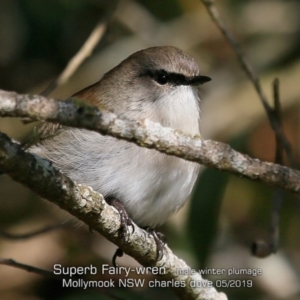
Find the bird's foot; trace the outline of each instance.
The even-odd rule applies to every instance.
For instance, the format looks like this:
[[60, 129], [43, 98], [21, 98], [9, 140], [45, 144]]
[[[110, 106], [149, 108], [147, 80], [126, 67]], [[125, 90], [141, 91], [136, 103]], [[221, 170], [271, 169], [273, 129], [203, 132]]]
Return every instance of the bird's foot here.
[[121, 248], [117, 248], [117, 249], [114, 255], [113, 256], [112, 261], [112, 265], [116, 268], [119, 266], [116, 264], [116, 260], [118, 257], [122, 257], [124, 253], [122, 249]]
[[128, 227], [131, 226], [132, 226], [134, 233], [134, 226], [133, 222], [130, 217], [129, 217], [125, 208], [123, 204], [117, 199], [113, 197], [107, 197], [106, 200], [106, 202], [110, 205], [114, 206], [118, 211], [120, 215], [120, 220], [121, 224], [120, 225], [119, 232], [121, 240], [121, 242], [122, 246], [125, 242], [126, 233], [128, 232]]
[[157, 254], [156, 260], [158, 261], [162, 259], [164, 252], [164, 248], [166, 241], [166, 239], [164, 235], [160, 232], [156, 231], [156, 230], [149, 227], [146, 227], [145, 230], [153, 237], [156, 244]]
[[[125, 240], [126, 234], [128, 231], [128, 226], [132, 226], [134, 233], [134, 227], [133, 223], [131, 219], [128, 215], [126, 210], [123, 204], [117, 199], [113, 197], [106, 197], [106, 202], [110, 205], [114, 206], [118, 211], [120, 215], [120, 220], [121, 224], [120, 225], [119, 232], [121, 240], [121, 245], [125, 244]], [[122, 249], [118, 248], [113, 256], [112, 261], [112, 266], [117, 267], [116, 261], [117, 257], [122, 257], [124, 253]]]

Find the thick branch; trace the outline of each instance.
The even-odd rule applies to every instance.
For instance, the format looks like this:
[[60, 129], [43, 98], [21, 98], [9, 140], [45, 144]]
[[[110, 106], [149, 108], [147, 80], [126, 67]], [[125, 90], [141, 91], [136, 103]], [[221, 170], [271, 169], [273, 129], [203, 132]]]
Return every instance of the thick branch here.
[[90, 129], [101, 133], [110, 135], [136, 143], [141, 146], [150, 148], [154, 148], [161, 152], [176, 156], [240, 176], [253, 180], [257, 180], [286, 190], [295, 193], [300, 193], [300, 172], [287, 167], [251, 158], [234, 150], [227, 145], [222, 143], [208, 140], [205, 141], [198, 137], [190, 137], [172, 129], [163, 127], [159, 123], [154, 123], [148, 120], [135, 121], [119, 117], [112, 113], [98, 110], [98, 109], [76, 99], [65, 101], [60, 101], [53, 99], [49, 99], [36, 95], [20, 95], [16, 93], [3, 91], [0, 90], [0, 116], [9, 117], [25, 117], [34, 120], [41, 120], [55, 123], [59, 123], [67, 126]]
[[[35, 155], [24, 151], [21, 146], [13, 142], [4, 134], [0, 132], [0, 168], [15, 180], [30, 188], [42, 197], [46, 198], [56, 204], [87, 224], [92, 229], [102, 234], [108, 239], [120, 247], [122, 242], [118, 235], [118, 231], [120, 227], [120, 217], [117, 211], [106, 203], [103, 196], [92, 190], [90, 187], [78, 184], [67, 177], [57, 170], [47, 161]], [[216, 291], [213, 287], [205, 288], [192, 288], [190, 285], [191, 281], [206, 282], [198, 272], [194, 273], [186, 263], [174, 255], [170, 249], [166, 246], [162, 260], [156, 262], [156, 245], [152, 237], [135, 225], [133, 233], [126, 235], [126, 242], [122, 245], [122, 249], [127, 253], [132, 256], [144, 266], [155, 266], [159, 268], [164, 268], [165, 272], [163, 276], [163, 280], [174, 280], [177, 282], [184, 282], [184, 287], [179, 287], [174, 290], [182, 299], [223, 300], [227, 299], [225, 295]], [[190, 275], [181, 275], [177, 272], [181, 270]]]

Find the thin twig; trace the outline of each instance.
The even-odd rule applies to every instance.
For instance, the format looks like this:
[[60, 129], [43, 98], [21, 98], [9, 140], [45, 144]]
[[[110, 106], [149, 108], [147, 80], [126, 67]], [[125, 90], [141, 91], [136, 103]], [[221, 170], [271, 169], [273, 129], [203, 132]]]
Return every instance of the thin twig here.
[[[282, 128], [282, 114], [280, 100], [280, 93], [279, 91], [280, 83], [278, 78], [274, 78], [276, 79], [273, 82], [273, 89], [274, 109], [274, 114], [280, 127]], [[275, 163], [282, 164], [283, 164], [283, 154], [284, 146], [282, 143], [281, 139], [276, 135], [275, 136], [276, 145], [275, 156]]]
[[[277, 250], [279, 242], [279, 236], [280, 228], [279, 224], [280, 220], [280, 211], [283, 199], [283, 195], [284, 195], [282, 190], [277, 187], [274, 191], [272, 202], [271, 228], [271, 250], [274, 254]], [[280, 83], [277, 77], [273, 82], [273, 87], [274, 109], [274, 114], [277, 120], [280, 127], [282, 128], [282, 114], [280, 100]], [[276, 134], [275, 137], [276, 146], [275, 153], [275, 163], [282, 165], [284, 160], [283, 156], [284, 152], [284, 146], [280, 138]]]
[[250, 64], [247, 60], [242, 50], [240, 45], [233, 35], [233, 34], [224, 21], [221, 17], [214, 3], [214, 0], [202, 0], [203, 3], [212, 19], [225, 37], [230, 44], [234, 50], [243, 69], [249, 78], [253, 85], [260, 99], [268, 117], [271, 127], [274, 131], [277, 137], [281, 142], [284, 148], [288, 158], [291, 165], [293, 165], [292, 151], [291, 146], [284, 134], [272, 107], [270, 105], [263, 91], [258, 77], [254, 71]]
[[24, 270], [28, 272], [31, 272], [40, 275], [48, 277], [51, 277], [57, 279], [59, 279], [66, 278], [61, 276], [53, 274], [53, 272], [43, 269], [35, 267], [21, 263], [14, 261], [16, 260], [10, 259], [0, 258], [0, 264], [9, 266]]
[[280, 221], [280, 211], [282, 204], [284, 194], [282, 189], [276, 188], [274, 192], [273, 198], [272, 201], [271, 224], [271, 236], [270, 249], [272, 253], [276, 253], [278, 248], [279, 241], [280, 227], [279, 225]]
[[[279, 188], [275, 188], [272, 199], [271, 220], [271, 232], [270, 241], [263, 240], [255, 241], [252, 246], [252, 254], [258, 257], [268, 257], [271, 253], [275, 253], [277, 250], [279, 242], [279, 236], [280, 228], [279, 224], [280, 220], [280, 210], [283, 198], [283, 190]], [[273, 113], [277, 120], [278, 124], [282, 127], [282, 117], [280, 101], [279, 84], [280, 83], [277, 77], [273, 82], [273, 94], [274, 108]], [[282, 165], [283, 163], [283, 155], [284, 151], [283, 144], [279, 138], [275, 133], [275, 140], [276, 144], [275, 149], [275, 163]]]
[[23, 234], [12, 234], [2, 230], [0, 230], [0, 236], [7, 239], [14, 240], [18, 240], [27, 239], [38, 236], [39, 235], [52, 231], [56, 229], [61, 228], [66, 226], [66, 224], [55, 224], [57, 225], [49, 226], [45, 227], [32, 232], [30, 232]]
[[85, 59], [90, 56], [92, 52], [103, 36], [106, 29], [106, 23], [100, 22], [96, 26], [93, 30], [88, 38], [80, 49], [76, 54], [69, 62], [66, 67], [57, 79], [52, 82], [40, 95], [46, 96], [50, 95], [57, 87], [66, 83], [69, 79], [75, 72]]

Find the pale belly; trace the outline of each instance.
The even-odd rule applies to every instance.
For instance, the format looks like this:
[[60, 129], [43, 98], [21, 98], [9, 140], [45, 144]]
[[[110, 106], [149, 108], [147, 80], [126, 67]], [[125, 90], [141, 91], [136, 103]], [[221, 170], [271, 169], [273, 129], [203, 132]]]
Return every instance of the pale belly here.
[[[182, 206], [190, 195], [197, 177], [199, 168], [198, 164], [163, 154], [151, 149], [146, 149], [125, 141], [118, 140], [112, 137], [103, 136], [93, 132], [74, 130], [69, 130], [59, 134], [59, 140], [52, 144], [58, 147], [47, 145], [47, 141], [40, 147], [38, 154], [52, 161], [56, 167], [78, 183], [86, 184], [106, 196], [114, 196], [123, 203], [131, 219], [140, 226], [154, 228], [163, 223]], [[64, 142], [70, 138], [77, 140], [80, 134], [80, 141], [76, 147], [70, 147]]]

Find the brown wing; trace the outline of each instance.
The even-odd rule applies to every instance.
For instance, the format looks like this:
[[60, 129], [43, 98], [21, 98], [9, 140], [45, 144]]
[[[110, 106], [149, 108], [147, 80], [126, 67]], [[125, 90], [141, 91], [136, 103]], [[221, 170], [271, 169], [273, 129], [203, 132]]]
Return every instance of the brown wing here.
[[[48, 139], [58, 134], [65, 127], [61, 125], [53, 123], [43, 123], [35, 128], [33, 133], [28, 139], [25, 143], [25, 148], [27, 148], [31, 147], [31, 146], [41, 142], [46, 139]], [[82, 99], [86, 101], [92, 105], [96, 105], [96, 101], [97, 83], [94, 84], [83, 89], [78, 92], [71, 97], [76, 97]]]

